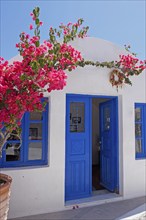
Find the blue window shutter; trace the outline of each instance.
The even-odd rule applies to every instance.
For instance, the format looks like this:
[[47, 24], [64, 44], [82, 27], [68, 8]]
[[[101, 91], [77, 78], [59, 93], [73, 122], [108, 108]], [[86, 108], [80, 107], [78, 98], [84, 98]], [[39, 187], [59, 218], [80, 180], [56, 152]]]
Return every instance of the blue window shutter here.
[[[0, 157], [0, 168], [7, 167], [16, 167], [31, 166], [46, 165], [48, 162], [48, 115], [49, 107], [48, 102], [45, 107], [45, 109], [42, 113], [42, 120], [31, 121], [30, 118], [30, 113], [28, 112], [26, 112], [22, 120], [22, 142], [20, 152], [20, 159], [16, 161], [7, 161], [6, 156], [6, 150], [5, 148], [2, 153], [3, 155], [1, 159]], [[29, 150], [28, 147], [30, 142], [35, 143], [41, 143], [42, 145], [42, 151], [41, 158], [36, 160], [29, 160], [28, 158], [28, 154]], [[29, 140], [29, 127], [30, 123], [38, 123], [42, 124], [42, 139], [38, 140]], [[10, 140], [5, 144], [15, 144], [20, 143], [20, 141], [18, 140]], [[6, 145], [5, 146], [6, 149]]]
[[146, 104], [144, 103], [136, 103], [135, 106], [135, 147], [136, 155], [136, 159], [145, 159], [146, 157]]

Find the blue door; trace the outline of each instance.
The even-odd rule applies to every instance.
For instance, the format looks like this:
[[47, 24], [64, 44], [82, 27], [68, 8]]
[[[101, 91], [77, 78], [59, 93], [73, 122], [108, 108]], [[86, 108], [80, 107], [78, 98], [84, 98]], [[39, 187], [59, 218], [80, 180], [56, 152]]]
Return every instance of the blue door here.
[[66, 121], [66, 169], [65, 192], [65, 200], [69, 200], [86, 197], [90, 196], [91, 192], [91, 187], [90, 156], [90, 149], [91, 151], [90, 144], [90, 101], [89, 97], [79, 96], [74, 96], [68, 95], [67, 98]]
[[116, 191], [117, 193], [118, 189], [118, 183], [117, 178], [118, 180], [117, 171], [118, 167], [117, 160], [117, 155], [118, 135], [117, 114], [117, 101], [116, 99], [112, 99], [110, 100], [100, 104], [100, 136], [101, 140], [100, 159], [100, 171], [101, 175], [100, 180], [102, 185], [107, 189], [113, 192]]

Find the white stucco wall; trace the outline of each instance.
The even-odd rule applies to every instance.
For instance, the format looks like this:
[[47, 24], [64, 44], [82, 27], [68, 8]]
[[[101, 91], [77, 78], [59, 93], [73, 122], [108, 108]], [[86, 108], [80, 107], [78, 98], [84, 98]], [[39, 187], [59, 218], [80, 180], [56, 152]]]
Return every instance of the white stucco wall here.
[[[10, 205], [9, 218], [36, 214], [41, 213], [46, 213], [52, 211], [61, 210], [64, 208], [65, 158], [65, 123], [66, 101], [66, 94], [72, 93], [77, 94], [105, 95], [110, 96], [119, 96], [119, 167], [120, 189], [120, 194], [124, 196], [124, 198], [142, 196], [145, 194], [146, 160], [135, 160], [135, 138], [134, 115], [134, 102], [146, 102], [146, 92], [145, 88], [146, 84], [146, 78], [144, 73], [137, 77], [132, 77], [133, 86], [125, 86], [117, 92], [115, 88], [114, 89], [108, 81], [110, 69], [104, 68], [98, 68], [89, 66], [84, 68], [79, 68], [68, 74], [67, 85], [63, 91], [55, 91], [50, 94], [48, 94], [50, 102], [49, 106], [50, 110], [49, 115], [49, 165], [45, 167], [4, 169], [3, 172], [13, 177], [12, 191]], [[87, 38], [83, 40], [78, 40], [72, 44], [80, 50], [86, 59], [104, 61], [109, 61], [117, 59], [119, 54], [123, 52], [121, 48], [109, 42], [100, 39], [92, 38]]]

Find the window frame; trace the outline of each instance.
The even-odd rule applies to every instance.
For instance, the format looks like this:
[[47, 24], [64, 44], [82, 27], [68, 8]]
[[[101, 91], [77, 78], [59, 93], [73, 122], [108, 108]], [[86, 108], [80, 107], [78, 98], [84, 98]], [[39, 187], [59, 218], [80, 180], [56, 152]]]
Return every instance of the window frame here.
[[[138, 108], [140, 108], [141, 112], [141, 121], [137, 122], [139, 121], [133, 120], [135, 121], [135, 125], [137, 124], [141, 124], [141, 137], [138, 137], [137, 135], [137, 138], [135, 133], [135, 155], [136, 159], [146, 159], [146, 103], [135, 103], [135, 109]], [[136, 152], [136, 140], [137, 140], [140, 139], [142, 140], [142, 147], [141, 145], [142, 151], [139, 153], [140, 152]], [[136, 126], [135, 127], [136, 129]]]
[[[33, 122], [34, 123], [38, 122], [41, 123], [41, 120], [30, 120], [29, 115], [30, 117], [30, 113], [28, 112], [25, 113], [22, 120], [22, 140], [20, 154], [20, 160], [14, 161], [6, 161], [6, 147], [7, 143], [20, 143], [20, 140], [8, 140], [5, 145], [2, 152], [2, 158], [0, 158], [0, 168], [6, 168], [21, 167], [36, 166], [43, 165], [47, 165], [48, 163], [48, 122], [49, 108], [48, 101], [42, 114], [42, 140], [29, 140], [29, 124]], [[28, 158], [29, 144], [31, 142], [41, 142], [42, 144], [42, 158], [40, 159], [29, 160]]]

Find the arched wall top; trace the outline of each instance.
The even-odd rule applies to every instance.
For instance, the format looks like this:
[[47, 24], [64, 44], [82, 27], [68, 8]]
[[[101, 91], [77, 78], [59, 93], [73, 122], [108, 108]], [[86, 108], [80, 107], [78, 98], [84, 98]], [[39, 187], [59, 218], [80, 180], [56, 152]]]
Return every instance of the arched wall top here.
[[85, 59], [90, 60], [96, 61], [98, 60], [100, 62], [107, 61], [118, 60], [120, 54], [124, 54], [128, 52], [127, 51], [119, 46], [111, 42], [101, 39], [93, 37], [87, 37], [83, 39], [78, 39], [74, 40], [71, 44], [72, 45], [81, 52], [82, 55]]
[[[83, 57], [87, 60], [97, 61], [98, 60], [100, 62], [107, 61], [118, 60], [120, 54], [126, 53], [125, 49], [111, 42], [101, 39], [93, 37], [86, 37], [83, 39], [75, 39], [74, 41], [70, 42], [71, 45], [81, 52], [82, 56]], [[10, 63], [17, 60], [17, 61], [21, 61], [22, 59], [22, 57], [18, 54], [10, 59], [9, 62]]]

